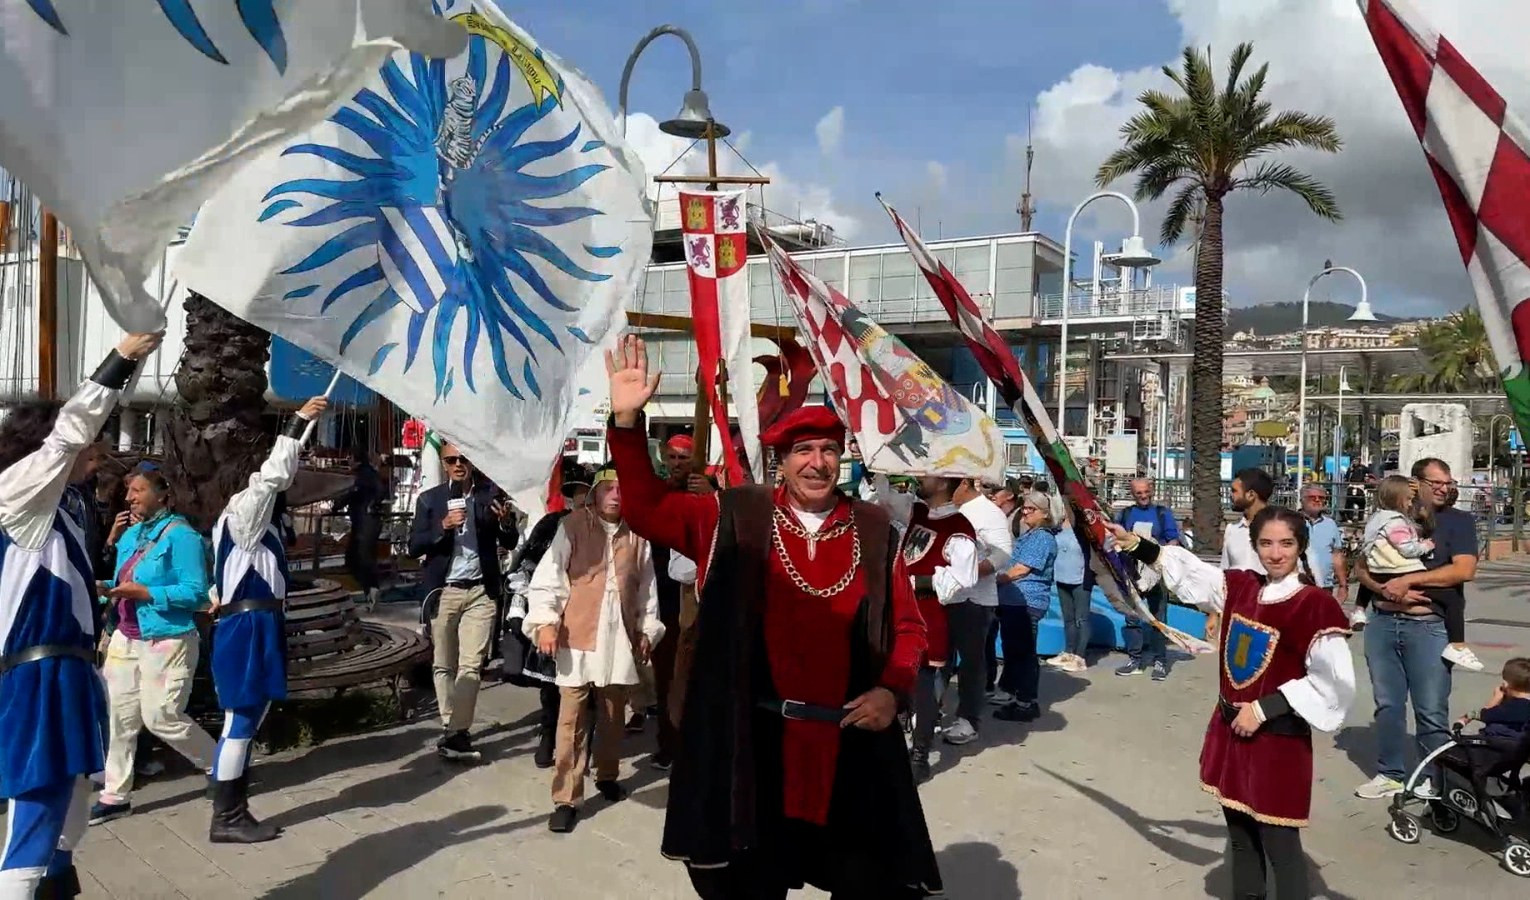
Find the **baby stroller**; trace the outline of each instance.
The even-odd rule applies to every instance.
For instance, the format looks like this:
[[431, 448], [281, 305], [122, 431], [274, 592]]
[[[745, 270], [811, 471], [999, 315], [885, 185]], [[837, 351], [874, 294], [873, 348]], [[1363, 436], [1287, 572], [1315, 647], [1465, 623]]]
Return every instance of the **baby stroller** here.
[[[1520, 773], [1530, 759], [1530, 730], [1516, 741], [1475, 735], [1462, 735], [1462, 722], [1452, 726], [1453, 739], [1427, 755], [1407, 778], [1404, 789], [1392, 799], [1387, 834], [1405, 844], [1417, 844], [1421, 836], [1421, 818], [1408, 809], [1412, 804], [1426, 805], [1430, 823], [1437, 834], [1455, 833], [1464, 818], [1471, 821], [1501, 841], [1499, 856], [1502, 866], [1515, 875], [1530, 878], [1530, 842], [1522, 836], [1530, 819], [1530, 783]], [[1420, 797], [1415, 792], [1416, 785], [1431, 774], [1432, 767], [1439, 767], [1438, 796]]]

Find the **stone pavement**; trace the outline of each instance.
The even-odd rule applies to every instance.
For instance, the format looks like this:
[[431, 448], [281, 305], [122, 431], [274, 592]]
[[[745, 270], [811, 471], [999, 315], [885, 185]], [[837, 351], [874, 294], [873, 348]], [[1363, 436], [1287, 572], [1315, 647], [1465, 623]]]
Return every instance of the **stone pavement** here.
[[[199, 777], [147, 784], [135, 797], [135, 815], [89, 831], [79, 856], [87, 897], [288, 898], [685, 898], [691, 896], [681, 867], [657, 854], [666, 781], [645, 765], [652, 738], [630, 739], [623, 773], [633, 797], [620, 805], [591, 802], [573, 835], [547, 833], [549, 775], [531, 765], [533, 691], [496, 685], [482, 695], [477, 730], [487, 761], [470, 769], [443, 763], [431, 751], [437, 729], [431, 720], [329, 743], [309, 751], [260, 759], [254, 811], [287, 829], [282, 840], [258, 846], [210, 846], [206, 841], [209, 811]], [[1047, 713], [1030, 727], [989, 721], [979, 743], [943, 752], [922, 795], [951, 898], [1186, 898], [1227, 895], [1223, 824], [1216, 805], [1197, 789], [1197, 754], [1216, 683], [1211, 659], [1181, 660], [1166, 683], [1113, 677], [1114, 655], [1079, 678], [1047, 670], [1042, 679]], [[1449, 838], [1426, 832], [1420, 845], [1405, 846], [1387, 837], [1385, 803], [1360, 801], [1350, 792], [1372, 774], [1371, 698], [1361, 659], [1361, 695], [1345, 729], [1335, 736], [1318, 735], [1313, 825], [1304, 836], [1317, 895], [1332, 898], [1403, 900], [1451, 893], [1485, 899], [1530, 897], [1530, 884], [1499, 869], [1492, 846], [1468, 825]], [[1500, 619], [1507, 624], [1468, 626], [1489, 672], [1458, 674], [1452, 707], [1455, 715], [1486, 700], [1505, 658], [1530, 653], [1530, 562], [1487, 564], [1470, 596], [1469, 617]]]

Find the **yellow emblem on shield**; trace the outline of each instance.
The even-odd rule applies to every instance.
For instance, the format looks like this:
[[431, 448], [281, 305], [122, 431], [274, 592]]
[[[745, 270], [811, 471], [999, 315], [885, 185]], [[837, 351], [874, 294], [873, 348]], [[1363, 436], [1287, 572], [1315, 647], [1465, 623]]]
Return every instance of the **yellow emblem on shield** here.
[[700, 199], [692, 199], [687, 203], [686, 212], [686, 228], [690, 230], [704, 230], [707, 226], [707, 219], [705, 201]]

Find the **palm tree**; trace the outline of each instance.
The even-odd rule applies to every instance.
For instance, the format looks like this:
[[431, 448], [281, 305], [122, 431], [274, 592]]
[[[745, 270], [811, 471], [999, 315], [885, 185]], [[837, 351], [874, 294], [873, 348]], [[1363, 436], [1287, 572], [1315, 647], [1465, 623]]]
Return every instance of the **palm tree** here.
[[[1193, 212], [1204, 206], [1195, 263], [1194, 355], [1191, 366], [1191, 446], [1195, 459], [1218, 460], [1222, 425], [1223, 328], [1223, 218], [1225, 197], [1236, 190], [1286, 190], [1299, 196], [1317, 216], [1334, 221], [1341, 217], [1333, 194], [1320, 182], [1289, 165], [1269, 160], [1254, 162], [1275, 151], [1301, 146], [1336, 153], [1342, 144], [1331, 119], [1296, 111], [1272, 112], [1271, 104], [1261, 98], [1268, 67], [1263, 65], [1245, 79], [1242, 72], [1252, 53], [1252, 45], [1244, 42], [1231, 53], [1225, 85], [1218, 89], [1209, 52], [1185, 47], [1181, 69], [1163, 68], [1178, 92], [1146, 91], [1137, 98], [1144, 108], [1122, 126], [1123, 147], [1110, 154], [1095, 177], [1101, 188], [1127, 174], [1138, 173], [1135, 194], [1139, 200], [1157, 200], [1172, 188], [1178, 188], [1159, 231], [1162, 244], [1179, 241]], [[1193, 510], [1197, 533], [1211, 536], [1219, 544], [1222, 528], [1219, 465], [1201, 464], [1192, 469]]]
[[270, 335], [243, 321], [193, 291], [184, 302], [186, 317], [185, 355], [174, 376], [180, 400], [169, 413], [166, 476], [171, 480], [177, 507], [202, 531], [209, 531], [230, 496], [242, 488], [270, 450], [273, 439], [261, 422], [268, 383], [265, 368], [269, 355]]
[[1423, 371], [1396, 377], [1392, 386], [1397, 392], [1416, 393], [1469, 393], [1496, 392], [1501, 382], [1496, 363], [1481, 314], [1475, 306], [1468, 306], [1444, 319], [1428, 324], [1418, 332], [1418, 346], [1428, 362]]

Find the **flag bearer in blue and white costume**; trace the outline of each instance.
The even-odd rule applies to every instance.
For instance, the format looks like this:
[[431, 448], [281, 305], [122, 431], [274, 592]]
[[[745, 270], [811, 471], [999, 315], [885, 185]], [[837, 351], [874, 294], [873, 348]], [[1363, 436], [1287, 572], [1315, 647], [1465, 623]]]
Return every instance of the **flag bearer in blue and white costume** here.
[[248, 762], [250, 745], [272, 702], [287, 698], [284, 605], [289, 573], [279, 524], [273, 521], [278, 495], [290, 488], [298, 469], [300, 448], [311, 424], [322, 414], [328, 402], [322, 396], [308, 400], [277, 440], [261, 469], [250, 476], [248, 486], [232, 497], [214, 527], [214, 580], [218, 618], [213, 638], [211, 670], [224, 721], [213, 768], [213, 810], [208, 840], [214, 843], [256, 843], [276, 839], [280, 830], [255, 819], [248, 810]]
[[71, 854], [86, 828], [90, 794], [89, 775], [103, 770], [108, 726], [107, 696], [94, 664], [95, 581], [80, 527], [64, 510], [60, 501], [77, 468], [96, 451], [97, 437], [139, 361], [159, 346], [162, 334], [130, 334], [61, 408], [35, 402], [12, 410], [0, 427], [0, 796], [9, 800], [9, 813], [0, 862], [0, 900], [76, 896], [80, 889]]

